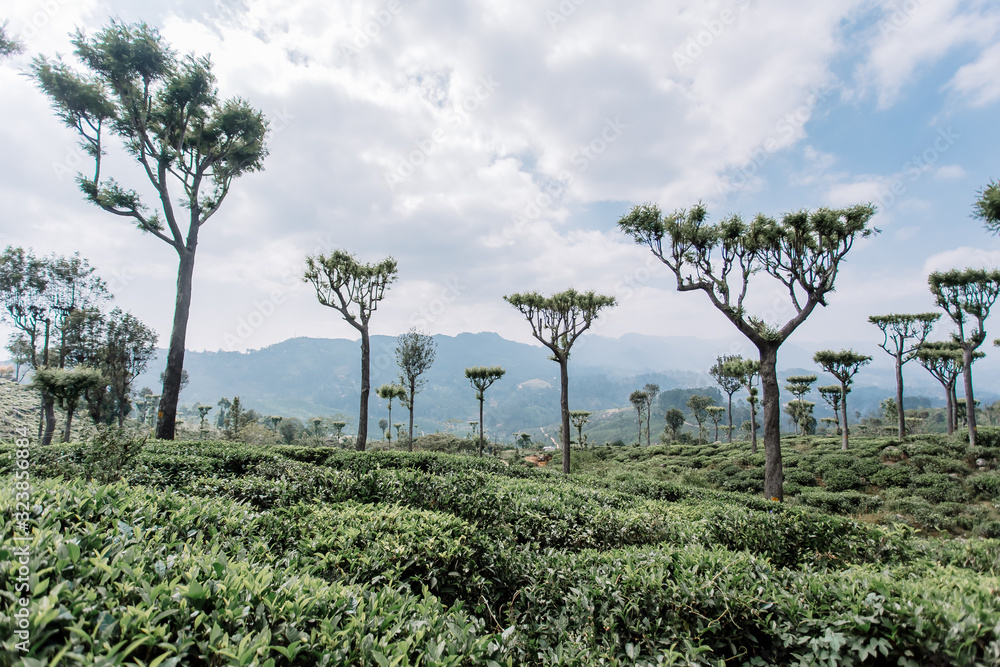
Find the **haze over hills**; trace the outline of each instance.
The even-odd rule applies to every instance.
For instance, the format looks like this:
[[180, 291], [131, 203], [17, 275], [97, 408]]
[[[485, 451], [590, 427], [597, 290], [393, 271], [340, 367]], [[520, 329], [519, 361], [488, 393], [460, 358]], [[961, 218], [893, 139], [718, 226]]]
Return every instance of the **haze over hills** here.
[[[346, 339], [295, 338], [251, 352], [187, 352], [184, 365], [192, 380], [181, 396], [182, 405], [216, 404], [220, 397], [240, 396], [245, 406], [260, 412], [304, 419], [340, 413], [348, 418], [348, 431], [355, 431], [360, 387], [360, 342]], [[514, 342], [489, 332], [453, 336], [435, 335], [437, 358], [427, 375], [428, 384], [416, 399], [415, 421], [425, 433], [452, 427], [467, 430], [466, 422], [479, 416], [473, 388], [463, 374], [467, 366], [499, 364], [508, 372], [487, 391], [487, 432], [507, 438], [510, 434], [558, 422], [558, 365], [549, 360], [546, 348]], [[573, 348], [570, 364], [570, 401], [572, 409], [599, 410], [630, 408], [628, 393], [650, 381], [659, 384], [662, 390], [716, 386], [707, 371], [721, 353], [756, 357], [755, 350], [739, 338], [708, 339], [630, 334], [617, 339], [587, 334]], [[874, 361], [859, 374], [850, 397], [850, 410], [865, 414], [878, 408], [879, 401], [894, 394], [894, 374], [891, 357], [870, 341], [834, 347], [850, 347], [871, 355]], [[779, 352], [779, 378], [798, 373], [820, 374], [820, 384], [831, 384], [833, 379], [820, 373], [811, 358], [817, 347], [788, 341]], [[395, 336], [372, 336], [372, 388], [396, 380]], [[924, 404], [943, 405], [941, 386], [913, 361], [904, 368], [908, 397], [925, 397]], [[996, 380], [1000, 364], [989, 357], [976, 364], [977, 399], [986, 402], [997, 399]], [[161, 351], [135, 386], [158, 389], [165, 351]], [[370, 432], [375, 432], [377, 421], [386, 416], [385, 403], [372, 392]], [[405, 409], [394, 403], [393, 422], [405, 421]], [[829, 415], [824, 403], [815, 396], [817, 417]], [[653, 412], [662, 422], [663, 406]]]

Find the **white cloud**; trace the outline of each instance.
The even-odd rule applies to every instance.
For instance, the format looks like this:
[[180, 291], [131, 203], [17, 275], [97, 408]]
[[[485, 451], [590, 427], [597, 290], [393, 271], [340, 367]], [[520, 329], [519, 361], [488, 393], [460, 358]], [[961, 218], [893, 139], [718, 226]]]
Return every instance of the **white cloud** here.
[[959, 164], [951, 164], [947, 165], [944, 165], [935, 170], [934, 177], [939, 180], [949, 181], [963, 179], [966, 175], [965, 171]]
[[1000, 69], [1000, 43], [996, 43], [983, 51], [975, 62], [965, 65], [959, 69], [949, 83], [950, 88], [960, 94], [969, 98], [972, 105], [978, 107], [984, 106], [1000, 98], [1000, 77], [996, 76]]
[[983, 268], [992, 269], [1000, 268], [1000, 250], [991, 250], [964, 246], [934, 254], [927, 258], [923, 265], [924, 273], [928, 274], [935, 271], [946, 271], [954, 269], [964, 269], [968, 268], [977, 269]]
[[[730, 326], [699, 296], [677, 294], [672, 280], [648, 253], [612, 230], [622, 202], [658, 201], [667, 210], [707, 200], [713, 211], [735, 203], [778, 212], [787, 208], [788, 192], [808, 192], [817, 205], [845, 205], [876, 198], [905, 173], [902, 167], [888, 177], [852, 167], [839, 146], [822, 145], [810, 136], [815, 125], [843, 110], [842, 60], [857, 62], [848, 29], [867, 3], [746, 2], [741, 0], [613, 5], [546, 2], [483, 0], [479, 3], [364, 0], [341, 2], [258, 0], [209, 3], [187, 0], [143, 4], [117, 1], [58, 2], [59, 14], [27, 42], [31, 52], [70, 52], [67, 34], [77, 24], [92, 33], [114, 16], [151, 21], [178, 50], [211, 53], [222, 97], [242, 95], [272, 119], [265, 171], [237, 180], [224, 206], [201, 233], [189, 342], [192, 348], [215, 349], [279, 289], [287, 298], [239, 344], [256, 348], [293, 335], [354, 335], [293, 280], [306, 253], [344, 247], [368, 261], [392, 254], [399, 262], [400, 276], [372, 323], [380, 333], [399, 333], [421, 318], [433, 333], [490, 330], [524, 340], [526, 327], [500, 297], [523, 290], [597, 289], [620, 296], [619, 314], [605, 325], [607, 332], [691, 333], [702, 320], [721, 330]], [[66, 254], [78, 249], [104, 272], [134, 275], [119, 292], [121, 302], [167, 336], [172, 312], [176, 257], [170, 248], [85, 203], [62, 165], [75, 172], [73, 135], [52, 116], [45, 100], [15, 69], [28, 63], [26, 56], [0, 67], [1, 153], [20, 157], [0, 178], [0, 212], [5, 241]], [[888, 95], [954, 44], [983, 41], [983, 15], [949, 3], [922, 6], [903, 38], [872, 47], [866, 77]], [[955, 75], [953, 89], [984, 100], [983, 73], [972, 67]], [[453, 278], [464, 286], [432, 320], [421, 312], [436, 306]], [[41, 3], [21, 2], [11, 16], [13, 26], [31, 16]], [[784, 159], [805, 161], [806, 168], [790, 177]], [[124, 170], [127, 161], [109, 154], [109, 174]], [[955, 177], [961, 165], [939, 166], [938, 177]], [[407, 173], [390, 188], [386, 175]], [[928, 31], [943, 16], [941, 35]]]

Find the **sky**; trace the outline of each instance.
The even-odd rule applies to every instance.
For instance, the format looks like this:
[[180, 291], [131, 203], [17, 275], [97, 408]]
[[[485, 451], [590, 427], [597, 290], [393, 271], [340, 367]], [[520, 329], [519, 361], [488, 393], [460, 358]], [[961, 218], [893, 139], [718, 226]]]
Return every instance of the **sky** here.
[[[210, 54], [221, 98], [243, 97], [269, 118], [268, 154], [262, 171], [238, 178], [221, 209], [200, 232], [187, 347], [194, 350], [255, 350], [295, 336], [354, 338], [357, 333], [301, 280], [306, 255], [344, 249], [366, 263], [394, 257], [400, 273], [371, 320], [372, 333], [395, 335], [414, 327], [431, 334], [493, 331], [509, 339], [532, 343], [528, 322], [501, 297], [533, 289], [548, 294], [572, 287], [613, 295], [619, 302], [593, 329], [602, 335], [646, 334], [730, 338], [734, 330], [701, 293], [678, 293], [670, 270], [617, 229], [616, 223], [633, 205], [652, 201], [668, 212], [704, 202], [712, 220], [874, 202], [879, 235], [855, 244], [842, 267], [835, 292], [792, 337], [798, 344], [834, 347], [840, 342], [881, 339], [868, 315], [935, 310], [926, 277], [931, 270], [1000, 265], [1000, 242], [970, 215], [978, 190], [1000, 176], [998, 160], [1000, 87], [1000, 3], [950, 0], [603, 2], [596, 0], [344, 0], [184, 0], [139, 3], [114, 0], [16, 0], [4, 3], [0, 18], [27, 50], [0, 65], [0, 246], [25, 246], [39, 254], [80, 252], [109, 283], [117, 304], [157, 330], [165, 347], [173, 315], [177, 257], [172, 248], [83, 200], [73, 178], [92, 169], [73, 132], [62, 125], [25, 72], [38, 53], [75, 63], [69, 34], [78, 28], [93, 34], [112, 19], [153, 24], [179, 53]], [[792, 314], [787, 295], [774, 284], [755, 284], [751, 307], [763, 318], [782, 323]], [[143, 177], [112, 141], [103, 173], [143, 192]], [[932, 337], [945, 338], [951, 328], [939, 323]]]

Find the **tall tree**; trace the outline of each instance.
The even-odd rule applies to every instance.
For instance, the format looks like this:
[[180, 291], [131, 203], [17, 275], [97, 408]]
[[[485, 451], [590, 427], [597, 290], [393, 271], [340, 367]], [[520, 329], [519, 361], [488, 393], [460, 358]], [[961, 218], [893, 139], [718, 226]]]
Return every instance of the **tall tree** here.
[[737, 355], [724, 355], [718, 357], [715, 364], [709, 369], [709, 373], [722, 388], [728, 397], [728, 442], [732, 442], [733, 423], [732, 416], [732, 402], [733, 394], [743, 386], [741, 375], [732, 375], [731, 372], [735, 367], [730, 362], [742, 358]]
[[361, 337], [361, 389], [358, 433], [355, 447], [359, 451], [365, 451], [367, 437], [370, 385], [370, 346], [369, 323], [371, 316], [384, 296], [386, 288], [396, 279], [397, 263], [390, 257], [376, 264], [362, 264], [346, 251], [337, 250], [328, 255], [309, 256], [306, 260], [307, 267], [302, 281], [313, 284], [319, 303], [337, 310], [349, 324], [359, 332]]
[[597, 294], [593, 291], [582, 293], [572, 289], [545, 297], [537, 292], [520, 293], [504, 296], [504, 300], [520, 311], [530, 323], [533, 336], [552, 352], [552, 358], [560, 365], [560, 399], [563, 473], [570, 474], [570, 431], [568, 367], [569, 354], [573, 344], [593, 324], [602, 309], [614, 306], [616, 302], [614, 297]]
[[629, 401], [637, 411], [638, 437], [637, 443], [641, 445], [642, 438], [643, 418], [644, 410], [646, 410], [648, 405], [648, 393], [638, 389], [630, 393]]
[[[114, 22], [90, 38], [79, 30], [71, 40], [85, 72], [78, 72], [60, 59], [35, 58], [30, 71], [39, 88], [49, 97], [57, 116], [80, 136], [81, 145], [94, 162], [93, 174], [79, 174], [77, 180], [86, 199], [108, 212], [130, 220], [138, 229], [171, 246], [178, 256], [177, 287], [165, 378], [157, 418], [156, 438], [173, 439], [191, 301], [196, 248], [201, 227], [219, 210], [235, 178], [261, 169], [266, 150], [267, 120], [241, 97], [220, 101], [210, 59], [189, 54], [180, 58], [149, 25]], [[153, 213], [138, 191], [102, 174], [103, 158], [107, 152], [109, 135], [118, 138], [151, 187], [158, 203]]]
[[800, 423], [804, 417], [804, 409], [801, 404], [804, 400], [804, 396], [810, 391], [811, 385], [817, 381], [817, 376], [813, 375], [802, 375], [800, 376], [790, 376], [785, 379], [787, 383], [785, 389], [794, 395], [795, 399], [798, 403], [789, 402], [786, 406], [786, 412], [792, 417], [793, 425], [797, 436]]
[[[957, 427], [957, 406], [956, 385], [958, 376], [962, 374], [964, 354], [959, 345], [953, 341], [929, 341], [922, 344], [916, 351], [916, 357], [918, 361], [942, 386], [946, 394], [947, 429], [950, 436]], [[973, 355], [973, 360], [984, 357], [985, 353], [976, 351]]]
[[843, 399], [843, 388], [839, 385], [827, 385], [816, 388], [821, 396], [830, 407], [834, 415], [833, 421], [838, 435], [842, 435], [840, 420], [841, 403]]
[[974, 205], [974, 211], [973, 215], [984, 222], [984, 226], [991, 232], [995, 234], [1000, 233], [1000, 181], [992, 181], [978, 193], [979, 197]]
[[476, 390], [476, 397], [479, 403], [479, 429], [478, 452], [479, 457], [483, 455], [484, 439], [484, 396], [485, 390], [504, 375], [506, 371], [499, 366], [492, 366], [486, 367], [480, 366], [465, 368], [465, 377], [469, 379]]
[[413, 452], [414, 404], [415, 396], [422, 387], [426, 385], [427, 380], [424, 376], [435, 360], [436, 354], [436, 344], [431, 336], [418, 332], [415, 328], [411, 328], [407, 333], [400, 335], [397, 339], [396, 358], [400, 373], [401, 384], [406, 388], [406, 396], [402, 399], [409, 412], [408, 450]]
[[[876, 211], [872, 205], [858, 205], [843, 209], [825, 209], [787, 213], [779, 220], [760, 214], [748, 225], [738, 216], [732, 216], [715, 225], [707, 224], [707, 210], [701, 205], [665, 216], [656, 205], [645, 204], [635, 207], [618, 221], [619, 228], [640, 244], [644, 244], [675, 274], [678, 291], [703, 291], [711, 302], [758, 349], [763, 390], [765, 462], [765, 496], [781, 501], [783, 497], [783, 478], [780, 437], [781, 404], [776, 370], [777, 352], [782, 343], [801, 325], [818, 305], [827, 305], [826, 295], [833, 290], [841, 262], [859, 238], [868, 238], [879, 231], [867, 225]], [[752, 277], [762, 273], [774, 278], [787, 289], [794, 314], [783, 324], [772, 324], [749, 313], [744, 304]]]
[[737, 356], [726, 362], [726, 373], [738, 378], [748, 393], [748, 402], [751, 408], [750, 430], [751, 442], [751, 454], [757, 454], [757, 433], [758, 425], [756, 421], [758, 398], [758, 389], [757, 385], [760, 373], [760, 362], [756, 360], [747, 360]]
[[[391, 416], [392, 404], [393, 399], [405, 400], [406, 394], [406, 388], [400, 385], [388, 383], [380, 386], [376, 389], [376, 394], [382, 399], [387, 401], [388, 413], [387, 426], [392, 424]], [[388, 443], [391, 444], [391, 429], [386, 430], [387, 427], [380, 427], [386, 435]]]
[[583, 410], [575, 410], [570, 412], [570, 416], [572, 420], [573, 426], [577, 429], [578, 435], [578, 445], [581, 449], [585, 449], [586, 440], [586, 436], [582, 433], [582, 429], [588, 421], [592, 412]]
[[692, 414], [698, 425], [699, 433], [699, 443], [704, 443], [704, 423], [708, 416], [708, 407], [714, 404], [714, 400], [712, 397], [703, 395], [693, 395], [687, 400], [687, 405], [692, 412]]
[[847, 398], [854, 376], [859, 372], [860, 368], [870, 363], [872, 357], [849, 350], [834, 351], [830, 350], [822, 350], [815, 353], [813, 359], [818, 364], [827, 372], [834, 376], [840, 382], [842, 391], [841, 406], [841, 415], [843, 423], [842, 430], [842, 450], [848, 450], [849, 431], [847, 413]]
[[647, 446], [651, 446], [651, 437], [650, 433], [651, 429], [651, 415], [654, 403], [660, 392], [660, 385], [653, 383], [648, 383], [643, 386], [643, 391], [647, 394], [646, 403], [646, 424]]
[[871, 316], [867, 319], [882, 331], [885, 340], [879, 346], [894, 358], [896, 375], [896, 397], [895, 402], [897, 410], [898, 438], [903, 439], [906, 433], [904, 406], [904, 388], [902, 366], [913, 358], [918, 348], [924, 343], [934, 324], [941, 317], [941, 313], [921, 313], [919, 314], [892, 314], [876, 316]]
[[931, 273], [928, 278], [929, 286], [938, 306], [945, 310], [958, 329], [952, 338], [963, 351], [963, 375], [966, 403], [969, 407], [967, 422], [970, 446], [976, 446], [976, 421], [972, 374], [973, 355], [986, 339], [985, 322], [993, 305], [1000, 296], [1000, 270], [967, 269]]

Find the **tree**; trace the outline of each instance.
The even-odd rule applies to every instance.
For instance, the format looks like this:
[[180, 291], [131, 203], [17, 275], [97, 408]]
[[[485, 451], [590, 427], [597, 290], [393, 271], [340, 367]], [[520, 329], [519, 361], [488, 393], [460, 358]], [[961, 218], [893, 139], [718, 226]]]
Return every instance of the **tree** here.
[[[804, 375], [802, 376], [790, 376], [786, 378], [786, 384], [785, 389], [794, 395], [797, 401], [804, 402], [804, 396], [810, 391], [811, 385], [817, 381], [817, 376], [813, 375]], [[801, 418], [804, 416], [802, 412], [803, 408], [798, 404], [792, 406], [792, 412], [788, 412], [790, 403], [786, 405], [786, 413], [792, 416], [793, 425], [797, 436]]]
[[66, 412], [66, 422], [62, 442], [69, 442], [73, 415], [84, 392], [90, 387], [102, 384], [106, 381], [98, 370], [87, 366], [79, 366], [72, 369], [52, 368], [44, 367], [35, 371], [32, 379], [31, 386], [52, 396], [56, 404]]
[[[195, 406], [199, 413], [200, 423], [199, 427], [201, 431], [207, 430], [206, 423], [207, 414], [215, 407], [210, 405], [204, 405], [200, 404]], [[280, 421], [282, 417], [278, 417], [277, 420]], [[277, 422], [275, 422], [276, 427]]]
[[974, 205], [974, 217], [983, 221], [987, 230], [995, 234], [1000, 233], [1000, 181], [993, 181], [979, 192], [979, 197]]
[[726, 408], [721, 406], [716, 406], [707, 406], [706, 410], [709, 418], [713, 423], [715, 427], [715, 435], [714, 440], [718, 443], [718, 435], [719, 425], [723, 417], [726, 413]]
[[227, 397], [221, 397], [217, 404], [220, 409], [218, 418], [217, 419], [217, 427], [221, 429], [225, 427], [225, 419], [227, 412], [231, 407], [232, 403]]
[[756, 420], [758, 399], [758, 391], [757, 382], [760, 372], [760, 362], [756, 360], [747, 360], [737, 356], [726, 362], [725, 373], [737, 378], [748, 392], [748, 402], [751, 408], [750, 430], [751, 444], [751, 454], [757, 454], [757, 431], [759, 426]]
[[582, 293], [572, 288], [545, 298], [539, 292], [518, 293], [504, 296], [504, 300], [520, 311], [530, 323], [533, 336], [552, 352], [552, 359], [560, 365], [560, 392], [562, 459], [562, 469], [565, 474], [570, 473], [570, 431], [568, 367], [569, 354], [573, 344], [595, 321], [601, 310], [617, 305], [614, 297], [597, 294], [593, 291]]
[[397, 268], [396, 261], [389, 257], [376, 264], [362, 264], [346, 251], [338, 250], [328, 255], [309, 256], [306, 260], [307, 268], [302, 281], [313, 284], [319, 303], [337, 310], [349, 324], [359, 332], [361, 337], [361, 389], [358, 432], [356, 447], [357, 451], [364, 451], [367, 438], [369, 399], [370, 393], [370, 348], [369, 321], [378, 304], [383, 299], [386, 288], [396, 279]]
[[240, 429], [251, 421], [247, 414], [243, 409], [239, 398], [237, 395], [232, 401], [230, 406], [225, 414], [224, 429], [226, 437], [231, 440], [238, 440]]
[[904, 390], [902, 370], [903, 365], [912, 359], [920, 345], [924, 343], [935, 322], [941, 317], [941, 313], [922, 313], [918, 314], [892, 314], [877, 316], [871, 316], [867, 319], [882, 331], [884, 339], [879, 346], [894, 358], [896, 375], [896, 400], [898, 436], [902, 440], [906, 433], [904, 406]]
[[985, 322], [991, 308], [1000, 295], [1000, 270], [967, 269], [931, 273], [928, 278], [929, 286], [938, 306], [945, 310], [958, 329], [952, 336], [963, 352], [963, 364], [962, 369], [967, 406], [971, 406], [967, 420], [970, 446], [976, 446], [976, 422], [972, 375], [972, 365], [974, 352], [986, 339]]
[[[645, 204], [635, 207], [618, 221], [619, 228], [638, 243], [647, 245], [656, 257], [671, 269], [676, 278], [678, 291], [703, 291], [711, 302], [758, 349], [764, 406], [765, 496], [783, 500], [783, 479], [780, 437], [780, 399], [776, 370], [777, 352], [782, 343], [801, 325], [818, 305], [827, 305], [827, 294], [833, 291], [840, 264], [858, 238], [867, 238], [880, 231], [867, 225], [876, 211], [872, 205], [858, 205], [843, 209], [825, 209], [787, 213], [780, 221], [760, 214], [748, 225], [738, 216], [732, 216], [715, 225], [706, 224], [707, 211], [700, 203], [689, 211], [681, 210], [665, 217], [656, 205]], [[744, 304], [751, 278], [761, 272], [773, 278], [787, 289], [794, 313], [786, 322], [778, 326], [750, 314]]]
[[577, 429], [578, 435], [578, 444], [581, 450], [585, 448], [586, 441], [586, 437], [582, 432], [583, 427], [587, 423], [592, 412], [583, 410], [575, 410], [570, 412], [570, 416], [574, 427]]
[[709, 373], [722, 388], [728, 397], [728, 442], [732, 443], [732, 433], [733, 429], [732, 416], [732, 402], [733, 394], [743, 386], [740, 376], [730, 374], [735, 367], [730, 362], [741, 358], [737, 355], [724, 355], [718, 357], [715, 364], [709, 369]]
[[[957, 426], [957, 407], [956, 384], [958, 376], [963, 373], [964, 353], [958, 344], [953, 341], [941, 341], [937, 342], [925, 342], [916, 350], [916, 357], [918, 361], [944, 388], [946, 395], [947, 425], [948, 435], [952, 434]], [[984, 357], [984, 353], [976, 351], [973, 355], [973, 360]]]
[[843, 423], [842, 430], [842, 449], [847, 451], [848, 447], [849, 430], [847, 416], [847, 398], [854, 376], [859, 372], [860, 368], [871, 362], [870, 356], [860, 354], [852, 350], [835, 351], [831, 350], [822, 350], [815, 353], [813, 359], [818, 364], [827, 372], [834, 376], [840, 383], [842, 392], [841, 403], [841, 415]]
[[641, 444], [642, 437], [643, 415], [644, 411], [647, 407], [648, 403], [648, 394], [641, 390], [634, 390], [629, 397], [629, 401], [637, 411], [638, 435], [638, 444]]
[[837, 435], [842, 435], [840, 420], [841, 403], [844, 395], [841, 385], [827, 385], [818, 387], [817, 389], [823, 399], [830, 406], [834, 416], [831, 422], [835, 425]]
[[699, 443], [704, 443], [704, 429], [703, 425], [708, 416], [708, 407], [714, 404], [714, 400], [711, 396], [697, 395], [692, 395], [687, 402], [687, 406], [691, 409], [694, 418], [698, 424], [699, 434]]
[[484, 391], [505, 374], [505, 370], [499, 366], [492, 366], [486, 367], [480, 366], [465, 368], [465, 377], [469, 379], [476, 390], [476, 397], [479, 403], [479, 429], [478, 456], [483, 456], [484, 436], [484, 419], [483, 415], [484, 407]]
[[387, 430], [390, 422], [386, 418], [381, 418], [378, 423], [379, 428], [384, 438], [388, 434]]
[[[191, 301], [195, 254], [201, 227], [219, 210], [235, 178], [261, 169], [266, 152], [267, 120], [241, 97], [220, 101], [210, 59], [190, 54], [179, 58], [163, 40], [157, 30], [145, 24], [125, 24], [115, 21], [91, 38], [79, 30], [71, 41], [86, 72], [78, 73], [58, 57], [54, 62], [40, 56], [32, 62], [31, 74], [40, 89], [49, 97], [57, 116], [80, 136], [82, 147], [94, 161], [93, 175], [78, 174], [77, 180], [86, 199], [108, 212], [131, 221], [141, 232], [148, 233], [173, 248], [179, 258], [174, 315], [155, 437], [173, 440]], [[151, 186], [158, 203], [153, 213], [138, 192], [101, 173], [108, 143], [106, 135], [118, 137]]]
[[424, 376], [434, 362], [436, 355], [436, 344], [431, 336], [418, 332], [415, 328], [411, 328], [407, 333], [400, 335], [397, 339], [396, 358], [400, 373], [400, 381], [406, 390], [406, 395], [401, 399], [409, 412], [408, 449], [413, 452], [414, 404], [414, 397], [422, 387], [426, 385], [427, 380]]
[[[376, 389], [376, 394], [382, 399], [387, 401], [388, 409], [388, 423], [392, 424], [391, 415], [392, 403], [393, 399], [405, 400], [406, 394], [406, 388], [400, 385], [392, 384], [384, 384]], [[391, 445], [391, 429], [386, 432], [386, 427], [382, 427], [383, 432], [387, 434], [388, 441]]]
[[647, 395], [646, 402], [646, 424], [647, 446], [651, 446], [650, 426], [652, 409], [655, 401], [660, 392], [660, 388], [658, 384], [652, 383], [648, 383], [644, 385], [643, 390]]
[[803, 435], [811, 435], [815, 430], [815, 425], [816, 421], [813, 414], [814, 403], [800, 399], [795, 399], [788, 402], [785, 406], [785, 411], [791, 419], [795, 427], [796, 436], [801, 427]]
[[23, 44], [17, 38], [9, 36], [7, 32], [7, 23], [0, 24], [0, 60], [10, 56], [23, 52], [24, 49]]
[[[107, 286], [95, 273], [95, 269], [77, 253], [70, 257], [52, 255], [46, 258], [36, 257], [30, 249], [26, 251], [20, 247], [8, 246], [0, 256], [0, 317], [22, 333], [16, 337], [18, 349], [34, 371], [54, 365], [64, 369], [67, 359], [67, 323], [76, 311], [87, 309], [109, 298]], [[42, 384], [40, 388], [44, 427], [40, 422], [39, 437], [43, 446], [51, 443], [55, 428], [54, 398]], [[59, 340], [54, 360], [52, 343]]]
[[670, 429], [671, 435], [671, 440], [676, 440], [680, 429], [684, 426], [685, 420], [683, 412], [676, 408], [671, 408], [666, 413], [665, 418], [667, 427]]

